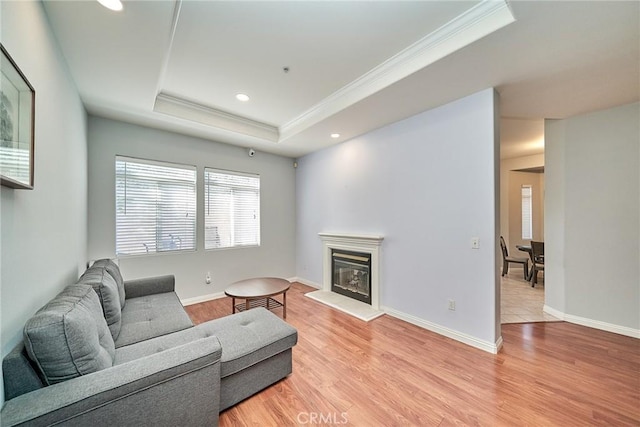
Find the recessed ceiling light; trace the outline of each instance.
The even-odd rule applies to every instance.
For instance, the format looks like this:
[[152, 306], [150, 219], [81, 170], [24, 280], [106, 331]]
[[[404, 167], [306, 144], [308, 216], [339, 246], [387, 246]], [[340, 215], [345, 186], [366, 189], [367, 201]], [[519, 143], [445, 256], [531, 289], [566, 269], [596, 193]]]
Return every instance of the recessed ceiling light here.
[[338, 133], [332, 133], [330, 136], [335, 139], [340, 137], [340, 134]]
[[111, 10], [117, 11], [121, 11], [123, 8], [123, 6], [120, 0], [98, 0], [99, 3], [105, 7]]
[[250, 99], [248, 95], [241, 93], [239, 93], [236, 95], [236, 99], [243, 102], [249, 101], [249, 99]]

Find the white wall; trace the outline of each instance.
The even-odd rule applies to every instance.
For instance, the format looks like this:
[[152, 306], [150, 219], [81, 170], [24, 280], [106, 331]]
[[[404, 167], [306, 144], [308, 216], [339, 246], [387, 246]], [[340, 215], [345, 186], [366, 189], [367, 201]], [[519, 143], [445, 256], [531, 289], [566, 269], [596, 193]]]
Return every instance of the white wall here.
[[[322, 254], [318, 232], [335, 232], [385, 235], [381, 259], [381, 304], [395, 314], [466, 341], [487, 349], [495, 344], [499, 336], [496, 318], [497, 269], [496, 265], [497, 205], [497, 132], [494, 128], [496, 96], [491, 88], [468, 97], [390, 125], [344, 143], [299, 159], [296, 184], [297, 226], [297, 276], [314, 283], [322, 284]], [[471, 250], [471, 239], [474, 235], [480, 237], [481, 249]], [[448, 311], [447, 299], [456, 300], [456, 311]]]
[[546, 306], [565, 314], [566, 320], [640, 337], [640, 123], [640, 104], [636, 103], [557, 121], [548, 121], [546, 125], [547, 171], [546, 229], [545, 241], [550, 243], [549, 261], [545, 267], [551, 277], [560, 279], [564, 289], [546, 297]]
[[545, 310], [551, 308], [559, 319], [565, 311], [565, 261], [564, 257], [565, 235], [565, 157], [564, 143], [566, 120], [545, 120], [545, 138], [550, 142], [545, 145], [545, 182], [546, 186], [545, 197], [545, 269], [544, 273], [545, 295]]
[[[195, 165], [198, 171], [197, 248], [195, 252], [128, 257], [119, 259], [124, 279], [170, 274], [176, 275], [176, 291], [181, 299], [192, 299], [222, 292], [230, 282], [250, 277], [261, 276], [291, 277], [295, 275], [295, 172], [292, 159], [260, 152], [249, 158], [246, 149], [167, 132], [91, 116], [89, 122], [89, 253], [91, 259], [115, 256], [115, 155]], [[260, 174], [261, 180], [261, 247], [249, 248], [205, 251], [203, 219], [204, 193], [203, 179], [204, 167], [209, 167]], [[212, 285], [205, 284], [206, 272], [211, 272]]]
[[61, 53], [53, 37], [40, 2], [4, 2], [0, 3], [2, 43], [36, 90], [35, 121], [35, 190], [17, 190], [1, 187], [0, 307], [1, 354], [6, 355], [22, 338], [22, 329], [27, 319], [66, 285], [75, 281], [87, 257], [87, 170], [86, 115]]

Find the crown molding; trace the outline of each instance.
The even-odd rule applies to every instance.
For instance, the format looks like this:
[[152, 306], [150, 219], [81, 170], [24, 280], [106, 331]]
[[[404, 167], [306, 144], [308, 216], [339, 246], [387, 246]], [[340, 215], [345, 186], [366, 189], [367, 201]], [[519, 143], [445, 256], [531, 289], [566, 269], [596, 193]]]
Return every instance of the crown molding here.
[[324, 120], [458, 50], [515, 21], [506, 0], [484, 0], [371, 70], [329, 96], [297, 117], [278, 127], [237, 115], [162, 92], [161, 88], [164, 77], [175, 30], [180, 13], [181, 0], [178, 0], [174, 11], [172, 30], [155, 101], [153, 111], [175, 117], [273, 142], [281, 142], [300, 133], [314, 125]]
[[273, 142], [277, 142], [279, 138], [279, 131], [277, 127], [217, 109], [162, 92], [173, 44], [182, 6], [182, 0], [176, 0], [173, 13], [170, 34], [156, 90], [156, 96], [153, 111], [182, 119], [200, 123], [206, 125], [263, 139]]
[[450, 54], [515, 21], [515, 18], [505, 0], [485, 0], [480, 3], [374, 68], [351, 83], [337, 91], [297, 117], [280, 127], [280, 143], [325, 119], [358, 102]]
[[161, 92], [156, 97], [153, 110], [156, 112], [218, 128], [266, 140], [272, 142], [278, 142], [279, 138], [279, 132], [277, 127], [241, 116], [230, 113]]
[[182, 0], [176, 0], [173, 12], [172, 19], [168, 41], [166, 50], [164, 55], [158, 80], [156, 87], [156, 94], [160, 94], [162, 90], [167, 72], [176, 32], [179, 19], [181, 11], [182, 4]]

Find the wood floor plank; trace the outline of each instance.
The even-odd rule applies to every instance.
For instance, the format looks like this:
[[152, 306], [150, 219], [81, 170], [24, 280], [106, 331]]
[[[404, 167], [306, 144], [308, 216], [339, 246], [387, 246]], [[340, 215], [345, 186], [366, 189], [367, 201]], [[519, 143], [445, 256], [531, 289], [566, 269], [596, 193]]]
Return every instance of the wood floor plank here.
[[[564, 322], [511, 324], [502, 326], [503, 348], [498, 355], [490, 354], [386, 315], [367, 323], [330, 308], [303, 295], [315, 289], [295, 282], [287, 295], [287, 321], [299, 330], [299, 340], [293, 351], [293, 375], [223, 412], [220, 417], [220, 426], [265, 426], [312, 425], [391, 426], [400, 425], [431, 426], [473, 425], [500, 426], [532, 425], [537, 426], [640, 426], [640, 340]], [[185, 307], [194, 322], [198, 323], [231, 314], [231, 303], [229, 297]]]

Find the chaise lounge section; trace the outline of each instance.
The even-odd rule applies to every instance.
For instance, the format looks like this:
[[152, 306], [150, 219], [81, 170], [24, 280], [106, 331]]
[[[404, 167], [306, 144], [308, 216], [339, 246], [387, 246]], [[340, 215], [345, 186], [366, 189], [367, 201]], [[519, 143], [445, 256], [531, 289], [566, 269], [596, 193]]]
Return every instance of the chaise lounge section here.
[[6, 401], [1, 414], [1, 426], [61, 424], [69, 425], [218, 425], [218, 413], [292, 373], [292, 347], [297, 343], [297, 330], [262, 307], [193, 326], [174, 290], [175, 282], [172, 275], [124, 282], [116, 264], [109, 260], [99, 260], [74, 285], [70, 285], [29, 319], [24, 329], [24, 340], [2, 360]]

